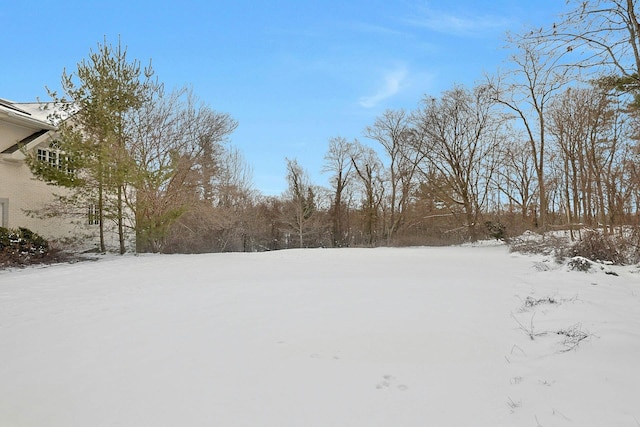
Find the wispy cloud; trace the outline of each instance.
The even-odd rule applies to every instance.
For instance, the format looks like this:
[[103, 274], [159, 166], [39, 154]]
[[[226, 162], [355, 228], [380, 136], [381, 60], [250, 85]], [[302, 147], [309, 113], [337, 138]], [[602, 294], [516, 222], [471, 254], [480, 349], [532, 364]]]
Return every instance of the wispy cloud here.
[[352, 29], [359, 32], [368, 34], [372, 34], [384, 36], [399, 36], [406, 37], [410, 35], [405, 32], [386, 26], [378, 25], [357, 21], [350, 24], [349, 25]]
[[399, 67], [385, 75], [381, 84], [377, 90], [373, 95], [361, 97], [359, 100], [360, 105], [365, 108], [372, 108], [377, 106], [383, 101], [396, 95], [402, 88], [407, 75], [407, 71], [405, 67]]
[[513, 24], [513, 20], [503, 16], [499, 16], [488, 14], [458, 13], [441, 10], [436, 10], [426, 5], [419, 8], [417, 15], [407, 20], [408, 23], [412, 25], [426, 28], [430, 30], [446, 34], [461, 36], [477, 36], [487, 32], [502, 31], [508, 28]]

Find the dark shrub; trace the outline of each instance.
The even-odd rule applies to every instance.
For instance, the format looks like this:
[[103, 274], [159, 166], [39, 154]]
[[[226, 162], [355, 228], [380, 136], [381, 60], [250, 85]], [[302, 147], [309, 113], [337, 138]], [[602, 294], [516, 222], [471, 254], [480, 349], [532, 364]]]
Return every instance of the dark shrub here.
[[579, 271], [586, 272], [590, 270], [593, 264], [590, 260], [580, 256], [576, 256], [571, 259], [568, 264], [569, 268], [574, 271]]
[[486, 221], [485, 224], [486, 229], [489, 236], [498, 240], [504, 240], [506, 236], [506, 227], [501, 222], [497, 221]]
[[0, 227], [0, 266], [23, 265], [39, 262], [46, 257], [49, 251], [49, 246], [47, 241], [37, 234], [26, 228], [20, 228], [16, 230]]

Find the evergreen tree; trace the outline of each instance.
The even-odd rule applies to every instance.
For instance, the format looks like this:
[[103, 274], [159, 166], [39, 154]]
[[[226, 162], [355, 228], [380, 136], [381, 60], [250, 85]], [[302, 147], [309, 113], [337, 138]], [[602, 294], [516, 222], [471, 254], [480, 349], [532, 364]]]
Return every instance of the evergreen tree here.
[[64, 70], [61, 84], [65, 95], [61, 96], [54, 92], [49, 92], [58, 108], [53, 118], [59, 123], [59, 138], [56, 142], [64, 161], [57, 164], [40, 162], [35, 156], [31, 156], [28, 162], [34, 174], [47, 182], [72, 189], [71, 196], [66, 196], [65, 200], [70, 203], [85, 204], [89, 202], [95, 204], [100, 233], [100, 250], [105, 251], [105, 221], [110, 218], [117, 223], [120, 253], [125, 253], [124, 204], [128, 182], [132, 180], [130, 175], [134, 169], [126, 148], [128, 135], [127, 121], [132, 112], [141, 107], [157, 85], [152, 79], [153, 73], [151, 66], [143, 68], [138, 60], [128, 61], [126, 47], [122, 47], [119, 39], [116, 46], [109, 44], [106, 39], [95, 51], [91, 50], [88, 58], [78, 63], [76, 71], [71, 73]]

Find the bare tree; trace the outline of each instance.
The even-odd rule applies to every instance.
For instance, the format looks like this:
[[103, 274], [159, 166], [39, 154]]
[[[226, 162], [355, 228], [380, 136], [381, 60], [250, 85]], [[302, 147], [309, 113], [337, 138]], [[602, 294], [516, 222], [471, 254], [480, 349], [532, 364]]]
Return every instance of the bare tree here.
[[[547, 55], [563, 59], [567, 66], [579, 69], [589, 76], [599, 76], [604, 73], [615, 77], [611, 82], [620, 89], [640, 94], [640, 24], [638, 20], [639, 6], [635, 0], [568, 0], [567, 2], [572, 8], [550, 27], [530, 32], [524, 36], [537, 45], [538, 49], [543, 50]], [[636, 96], [636, 104], [640, 105], [639, 100]]]
[[424, 157], [426, 164], [422, 166], [425, 178], [433, 176], [432, 171], [437, 171], [436, 175], [442, 179], [439, 186], [441, 197], [454, 205], [461, 207], [464, 217], [463, 225], [468, 229], [469, 237], [474, 242], [478, 237], [477, 225], [483, 209], [486, 205], [496, 164], [496, 151], [502, 137], [499, 117], [493, 110], [494, 103], [487, 88], [479, 87], [472, 91], [459, 87], [442, 94], [441, 99], [429, 98], [425, 100], [423, 109], [419, 113], [421, 132], [426, 136], [426, 143], [416, 147]]
[[499, 159], [495, 177], [495, 182], [498, 189], [507, 199], [510, 213], [519, 210], [523, 226], [529, 222], [530, 211], [537, 189], [537, 183], [531, 150], [527, 141], [520, 138], [520, 134], [514, 130], [507, 131], [511, 136], [511, 140], [499, 148]]
[[238, 125], [228, 114], [218, 113], [198, 101], [191, 91], [184, 89], [167, 94], [160, 87], [152, 99], [145, 103], [132, 118], [131, 139], [127, 148], [132, 161], [131, 190], [126, 192], [128, 206], [134, 214], [138, 250], [160, 251], [165, 237], [172, 223], [197, 202], [211, 197], [212, 182], [217, 172], [217, 163], [223, 150], [221, 144]]
[[311, 184], [307, 174], [295, 159], [291, 160], [287, 158], [287, 176], [288, 188], [286, 193], [286, 197], [288, 201], [289, 211], [286, 215], [288, 226], [296, 233], [300, 248], [304, 247], [305, 239], [305, 234], [309, 231], [308, 226], [316, 210], [314, 189]]
[[600, 118], [603, 112], [601, 107], [594, 109], [595, 105], [600, 105], [605, 98], [599, 93], [582, 89], [569, 89], [554, 100], [550, 110], [548, 125], [549, 134], [555, 138], [558, 156], [560, 173], [558, 179], [561, 183], [565, 210], [568, 224], [581, 220], [592, 226], [594, 220], [591, 215], [594, 211], [594, 194], [592, 188], [596, 180], [601, 178], [595, 174], [587, 156], [588, 139], [596, 138], [603, 124]]
[[261, 197], [257, 196], [253, 206], [247, 216], [247, 226], [248, 232], [252, 241], [252, 249], [257, 251], [282, 249], [288, 247], [287, 237], [288, 229], [283, 221], [286, 219], [285, 214], [285, 201], [280, 197]]
[[403, 110], [387, 110], [376, 119], [373, 125], [366, 128], [364, 134], [368, 138], [378, 142], [384, 149], [389, 161], [387, 170], [389, 177], [388, 183], [390, 190], [388, 196], [389, 217], [385, 223], [385, 234], [389, 245], [392, 238], [403, 223], [409, 199], [415, 183], [414, 178], [421, 153], [411, 149], [411, 139], [416, 135], [411, 126], [411, 115]]
[[493, 98], [507, 108], [524, 128], [537, 179], [537, 186], [539, 205], [539, 226], [544, 230], [547, 224], [547, 216], [548, 206], [545, 175], [547, 150], [546, 130], [547, 108], [555, 93], [570, 81], [569, 69], [560, 64], [557, 57], [546, 55], [539, 50], [536, 42], [522, 36], [511, 36], [509, 41], [518, 51], [511, 59], [514, 69], [507, 75], [508, 81], [504, 81], [502, 77], [495, 79], [489, 79], [488, 86], [493, 92]]
[[[631, 95], [632, 100], [626, 99], [631, 111], [640, 110], [640, 25], [638, 18], [640, 7], [636, 0], [567, 0], [570, 10], [562, 16], [560, 20], [548, 28], [532, 31], [524, 36], [536, 45], [539, 50], [564, 62], [566, 66], [578, 70], [590, 79], [598, 79], [602, 87], [615, 91], [619, 95]], [[622, 182], [623, 171], [632, 171], [635, 165], [631, 160], [626, 168], [611, 168], [619, 170], [618, 183]], [[623, 204], [624, 196], [617, 189], [615, 196], [617, 205]], [[613, 163], [627, 162], [615, 157]], [[620, 215], [620, 208], [616, 208], [616, 212]]]
[[579, 219], [590, 225], [613, 226], [613, 215], [621, 213], [615, 202], [622, 194], [620, 185], [624, 171], [624, 160], [628, 155], [624, 135], [627, 131], [626, 121], [622, 111], [613, 98], [598, 88], [586, 88], [570, 89], [557, 98], [552, 106], [549, 124], [550, 134], [554, 136], [557, 142], [558, 151], [563, 164], [564, 199], [567, 210], [567, 219], [570, 223], [575, 219]]
[[334, 137], [329, 140], [329, 146], [328, 151], [324, 158], [325, 162], [322, 171], [328, 173], [332, 173], [331, 182], [333, 190], [333, 200], [329, 212], [332, 224], [332, 246], [339, 247], [347, 245], [349, 240], [348, 231], [345, 223], [348, 218], [348, 205], [345, 201], [343, 196], [347, 187], [351, 182], [354, 172], [353, 165], [350, 159], [353, 144], [341, 137]]
[[364, 239], [366, 244], [371, 245], [377, 243], [378, 220], [381, 206], [384, 195], [384, 184], [382, 176], [384, 168], [376, 152], [368, 146], [364, 146], [357, 139], [352, 146], [352, 150], [350, 154], [350, 160], [356, 173], [357, 181], [361, 195], [361, 207]]
[[255, 194], [252, 188], [252, 171], [237, 148], [230, 147], [221, 153], [217, 172], [212, 182], [213, 196], [209, 199], [205, 199], [203, 205], [207, 207], [208, 215], [208, 222], [212, 224], [212, 228], [219, 251], [245, 251], [252, 250], [253, 244], [249, 231]]

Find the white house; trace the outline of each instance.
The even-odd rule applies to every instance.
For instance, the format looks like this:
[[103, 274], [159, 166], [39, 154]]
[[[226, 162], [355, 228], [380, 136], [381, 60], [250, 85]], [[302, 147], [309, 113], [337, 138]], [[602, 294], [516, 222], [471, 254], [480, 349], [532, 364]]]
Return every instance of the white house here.
[[35, 153], [40, 161], [56, 163], [60, 160], [60, 153], [55, 147], [55, 128], [48, 119], [50, 112], [46, 103], [16, 103], [0, 99], [0, 226], [8, 228], [26, 227], [48, 239], [84, 238], [89, 242], [98, 231], [89, 209], [85, 216], [42, 218], [32, 213], [42, 209], [46, 205], [55, 201], [54, 192], [61, 193], [63, 188], [52, 186], [36, 179], [25, 162], [25, 152]]

